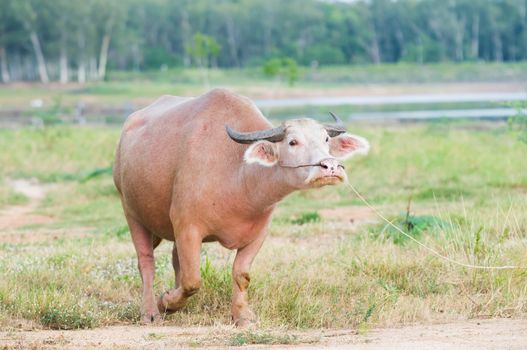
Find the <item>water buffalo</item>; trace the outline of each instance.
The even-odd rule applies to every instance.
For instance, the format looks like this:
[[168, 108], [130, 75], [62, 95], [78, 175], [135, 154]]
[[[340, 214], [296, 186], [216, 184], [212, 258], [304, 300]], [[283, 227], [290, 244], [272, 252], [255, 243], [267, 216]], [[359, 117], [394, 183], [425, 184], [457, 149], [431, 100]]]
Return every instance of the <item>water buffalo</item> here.
[[[217, 241], [226, 248], [237, 250], [233, 266], [232, 319], [237, 326], [246, 326], [256, 318], [248, 305], [247, 290], [250, 281], [249, 269], [266, 236], [267, 227], [276, 204], [292, 191], [340, 183], [346, 179], [346, 173], [338, 161], [359, 153], [366, 154], [370, 146], [364, 138], [345, 133], [345, 127], [334, 114], [335, 125], [323, 125], [313, 119], [297, 119], [287, 121], [274, 128], [249, 99], [222, 89], [215, 89], [203, 95], [186, 101], [172, 96], [164, 96], [145, 108], [131, 114], [125, 122], [116, 154], [113, 174], [136, 251], [143, 289], [142, 318], [144, 322], [152, 322], [159, 318], [161, 313], [176, 311], [184, 306], [187, 299], [200, 289], [200, 253], [202, 242]], [[163, 239], [173, 241], [172, 261], [175, 272], [175, 287], [163, 293], [156, 303], [153, 286], [154, 278], [154, 249]]]

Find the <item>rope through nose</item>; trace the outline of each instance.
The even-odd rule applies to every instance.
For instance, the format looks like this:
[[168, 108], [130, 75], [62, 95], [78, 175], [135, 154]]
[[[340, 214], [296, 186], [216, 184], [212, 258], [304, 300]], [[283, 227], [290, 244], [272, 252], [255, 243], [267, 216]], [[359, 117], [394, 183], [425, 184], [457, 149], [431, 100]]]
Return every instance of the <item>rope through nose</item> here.
[[320, 163], [308, 164], [292, 165], [282, 164], [284, 163], [279, 163], [277, 164], [281, 167], [288, 168], [299, 168], [304, 167], [319, 166], [323, 167], [323, 165], [319, 162]]
[[[279, 162], [278, 164], [280, 167], [289, 168], [297, 168], [306, 167], [319, 166], [323, 168], [327, 169], [327, 165], [323, 165], [321, 162], [317, 163], [309, 164], [291, 165], [284, 164]], [[345, 169], [345, 166], [338, 164], [337, 168], [338, 167]]]

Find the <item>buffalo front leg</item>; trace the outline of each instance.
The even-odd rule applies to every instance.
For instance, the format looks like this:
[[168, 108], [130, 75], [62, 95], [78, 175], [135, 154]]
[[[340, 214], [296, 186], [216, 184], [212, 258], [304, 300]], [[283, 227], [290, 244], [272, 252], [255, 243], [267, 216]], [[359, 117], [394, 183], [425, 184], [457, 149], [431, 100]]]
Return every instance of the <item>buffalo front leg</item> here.
[[186, 304], [187, 299], [198, 291], [201, 285], [200, 268], [200, 253], [202, 241], [202, 237], [197, 230], [187, 230], [176, 236], [174, 250], [177, 255], [177, 260], [173, 259], [174, 268], [179, 267], [179, 271], [176, 271], [176, 288], [167, 291], [160, 296], [158, 303], [158, 308], [160, 312], [169, 313], [179, 310]]
[[250, 281], [249, 271], [252, 263], [262, 244], [266, 235], [262, 235], [259, 239], [242, 248], [238, 249], [234, 262], [232, 274], [233, 278], [233, 289], [231, 311], [232, 319], [236, 326], [244, 328], [256, 323], [256, 317], [255, 315], [249, 306], [247, 292]]
[[138, 258], [138, 267], [142, 281], [142, 296], [141, 317], [143, 322], [150, 323], [160, 319], [160, 315], [156, 306], [153, 287], [155, 270], [154, 255], [153, 251], [154, 249], [153, 235], [143, 226], [130, 216], [126, 214], [126, 216], [132, 239]]
[[181, 287], [181, 275], [179, 262], [179, 258], [177, 254], [177, 249], [175, 241], [174, 243], [172, 253], [172, 263], [175, 275], [175, 286], [176, 290], [180, 285]]

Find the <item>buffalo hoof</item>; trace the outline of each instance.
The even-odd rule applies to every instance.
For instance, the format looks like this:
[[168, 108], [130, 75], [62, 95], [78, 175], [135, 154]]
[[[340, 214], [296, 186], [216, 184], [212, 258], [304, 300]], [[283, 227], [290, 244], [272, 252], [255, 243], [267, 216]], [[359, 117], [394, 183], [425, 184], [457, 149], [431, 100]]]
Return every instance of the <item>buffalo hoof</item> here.
[[179, 310], [185, 306], [186, 302], [186, 298], [181, 297], [176, 290], [171, 289], [165, 292], [159, 297], [157, 305], [158, 309], [160, 313], [169, 315]]
[[163, 319], [159, 312], [155, 311], [157, 312], [152, 312], [142, 313], [141, 318], [141, 322], [146, 325], [160, 323]]
[[255, 319], [249, 318], [240, 318], [233, 320], [234, 324], [237, 328], [244, 329], [256, 329], [257, 327], [257, 322]]

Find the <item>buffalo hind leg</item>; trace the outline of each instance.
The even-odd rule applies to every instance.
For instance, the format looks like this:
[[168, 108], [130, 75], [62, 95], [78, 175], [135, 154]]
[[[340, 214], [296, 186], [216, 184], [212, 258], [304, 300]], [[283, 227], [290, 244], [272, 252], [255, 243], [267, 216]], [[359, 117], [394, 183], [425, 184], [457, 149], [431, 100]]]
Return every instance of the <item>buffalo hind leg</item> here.
[[236, 326], [243, 328], [250, 326], [256, 322], [256, 317], [255, 315], [249, 306], [247, 291], [250, 281], [249, 271], [252, 263], [262, 244], [265, 238], [265, 234], [262, 234], [261, 237], [242, 248], [238, 249], [234, 262], [232, 271], [233, 281], [233, 288], [231, 310], [232, 319]]
[[148, 323], [160, 320], [161, 318], [155, 303], [154, 289], [153, 288], [155, 271], [154, 254], [154, 237], [148, 230], [134, 219], [128, 215], [126, 216], [132, 239], [138, 258], [138, 266], [142, 281], [142, 296], [141, 317], [143, 322]]
[[175, 261], [177, 261], [177, 267], [179, 267], [179, 274], [176, 270], [176, 288], [167, 291], [160, 296], [158, 303], [158, 308], [160, 312], [166, 313], [170, 313], [178, 310], [185, 306], [187, 299], [198, 291], [201, 285], [200, 268], [200, 254], [202, 241], [202, 237], [197, 230], [184, 230], [176, 236], [173, 254], [177, 254], [177, 259], [172, 259], [176, 269]]

